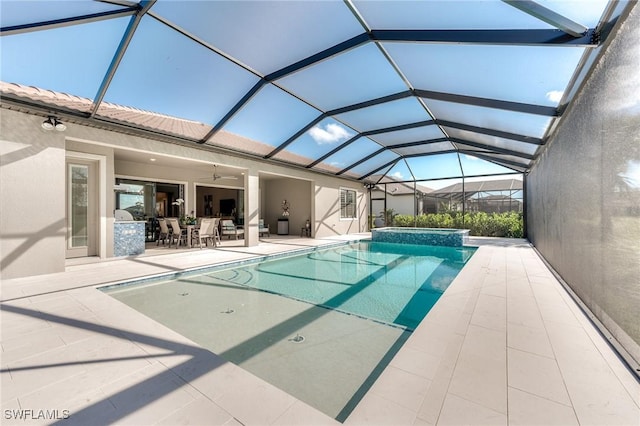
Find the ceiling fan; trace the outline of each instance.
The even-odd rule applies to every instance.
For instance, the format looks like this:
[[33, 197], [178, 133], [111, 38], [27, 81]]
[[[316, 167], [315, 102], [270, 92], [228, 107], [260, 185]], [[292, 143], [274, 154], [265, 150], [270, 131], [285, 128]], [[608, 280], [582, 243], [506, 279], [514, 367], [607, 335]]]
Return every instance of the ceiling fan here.
[[237, 180], [238, 178], [237, 176], [231, 175], [226, 175], [228, 176], [223, 175], [219, 175], [217, 172], [217, 165], [214, 165], [214, 171], [212, 175], [205, 178], [203, 179], [212, 179], [215, 183], [215, 181], [224, 179], [233, 180]]

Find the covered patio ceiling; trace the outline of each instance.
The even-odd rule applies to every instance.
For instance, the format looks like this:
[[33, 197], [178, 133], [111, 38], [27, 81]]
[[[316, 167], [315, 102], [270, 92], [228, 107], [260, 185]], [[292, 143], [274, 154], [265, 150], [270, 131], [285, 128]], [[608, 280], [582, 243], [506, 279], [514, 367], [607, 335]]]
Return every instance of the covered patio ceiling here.
[[108, 1], [3, 1], [1, 5], [1, 105], [93, 125], [131, 129], [157, 137], [230, 150], [249, 156], [366, 182], [407, 181], [525, 172], [533, 165], [594, 62], [595, 55], [616, 16], [615, 3], [604, 0], [404, 1], [155, 1]]

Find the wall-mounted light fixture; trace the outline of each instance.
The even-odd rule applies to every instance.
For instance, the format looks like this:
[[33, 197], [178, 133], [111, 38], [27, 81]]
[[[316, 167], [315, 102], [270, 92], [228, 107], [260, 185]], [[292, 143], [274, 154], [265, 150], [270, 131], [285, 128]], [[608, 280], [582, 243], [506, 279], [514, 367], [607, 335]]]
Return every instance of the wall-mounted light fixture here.
[[42, 124], [42, 128], [48, 131], [55, 129], [56, 131], [60, 131], [61, 132], [66, 130], [67, 126], [63, 123], [53, 116], [49, 116]]

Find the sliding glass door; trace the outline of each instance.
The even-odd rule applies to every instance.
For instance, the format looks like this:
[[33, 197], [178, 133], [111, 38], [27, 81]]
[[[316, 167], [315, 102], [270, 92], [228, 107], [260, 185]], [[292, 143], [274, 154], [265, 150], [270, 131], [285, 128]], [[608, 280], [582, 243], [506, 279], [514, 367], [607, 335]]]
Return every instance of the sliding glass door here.
[[175, 200], [184, 199], [183, 192], [184, 194], [183, 185], [177, 184], [144, 181], [131, 179], [117, 178], [116, 183], [119, 189], [116, 193], [115, 205], [115, 209], [128, 211], [132, 215], [134, 220], [142, 221], [146, 221], [146, 241], [156, 241], [159, 229], [157, 218], [161, 217], [179, 217], [184, 213], [182, 205]]

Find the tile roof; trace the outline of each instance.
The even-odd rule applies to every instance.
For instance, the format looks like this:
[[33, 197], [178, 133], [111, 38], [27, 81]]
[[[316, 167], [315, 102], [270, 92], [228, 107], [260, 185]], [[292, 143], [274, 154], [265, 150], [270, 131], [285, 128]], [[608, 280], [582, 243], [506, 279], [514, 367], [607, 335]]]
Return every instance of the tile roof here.
[[[171, 134], [196, 141], [204, 139], [211, 130], [212, 126], [195, 121], [175, 117], [163, 114], [102, 101], [96, 115], [119, 123], [129, 124], [150, 130]], [[45, 90], [35, 87], [0, 81], [0, 96], [12, 95], [19, 98], [40, 102], [54, 106], [89, 114], [94, 104], [90, 99], [50, 90]], [[222, 130], [206, 141], [206, 145], [220, 147], [247, 154], [262, 157], [271, 152], [275, 147], [227, 131]], [[280, 160], [294, 164], [309, 164], [314, 160], [286, 151], [278, 155]], [[339, 169], [323, 163], [320, 169], [330, 173], [337, 173]]]

